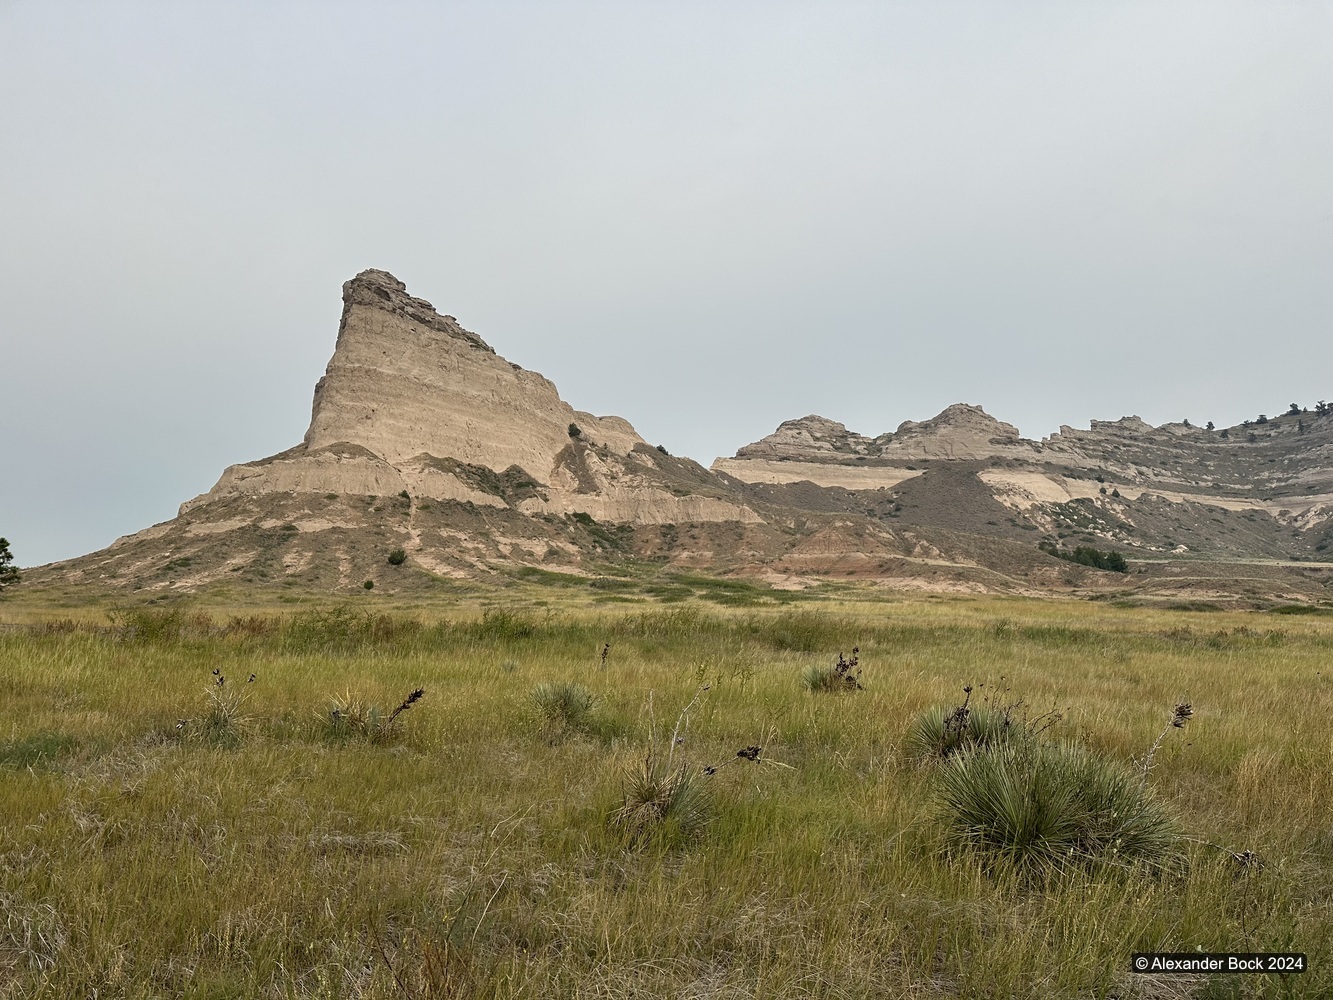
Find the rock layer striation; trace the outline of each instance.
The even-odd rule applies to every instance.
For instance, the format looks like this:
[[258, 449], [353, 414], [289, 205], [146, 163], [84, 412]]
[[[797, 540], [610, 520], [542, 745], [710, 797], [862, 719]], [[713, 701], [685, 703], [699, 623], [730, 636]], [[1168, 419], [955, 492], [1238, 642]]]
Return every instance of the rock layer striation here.
[[[150, 590], [189, 589], [227, 582], [337, 590], [428, 588], [453, 578], [504, 580], [518, 573], [542, 580], [590, 578], [593, 586], [615, 573], [641, 580], [681, 571], [651, 593], [677, 593], [693, 572], [747, 576], [784, 589], [851, 577], [899, 587], [963, 591], [1117, 590], [1211, 599], [1220, 595], [1310, 600], [1332, 594], [1333, 526], [1333, 409], [1325, 406], [1218, 430], [1181, 423], [1154, 427], [1134, 416], [1029, 440], [978, 406], [962, 403], [870, 438], [815, 414], [790, 421], [709, 469], [646, 444], [626, 420], [575, 410], [547, 379], [499, 356], [487, 343], [381, 270], [367, 270], [346, 283], [335, 350], [315, 391], [310, 424], [300, 444], [269, 458], [230, 467], [208, 493], [182, 504], [177, 518], [119, 540], [103, 551], [47, 568], [47, 578]], [[1082, 544], [1128, 553], [1134, 572], [1128, 577], [1072, 564], [1057, 554]]]
[[367, 269], [343, 285], [344, 307], [333, 356], [315, 389], [312, 419], [301, 445], [269, 458], [228, 468], [212, 491], [181, 506], [184, 514], [223, 499], [275, 493], [385, 495], [407, 492], [410, 496], [499, 507], [511, 506], [509, 499], [478, 486], [478, 469], [532, 483], [532, 492], [513, 504], [528, 515], [577, 513], [625, 523], [725, 520], [756, 521], [759, 516], [744, 506], [715, 495], [695, 495], [663, 483], [653, 452], [625, 419], [578, 411], [563, 400], [552, 382], [501, 357], [479, 337], [422, 299], [411, 296], [402, 282], [387, 272]]

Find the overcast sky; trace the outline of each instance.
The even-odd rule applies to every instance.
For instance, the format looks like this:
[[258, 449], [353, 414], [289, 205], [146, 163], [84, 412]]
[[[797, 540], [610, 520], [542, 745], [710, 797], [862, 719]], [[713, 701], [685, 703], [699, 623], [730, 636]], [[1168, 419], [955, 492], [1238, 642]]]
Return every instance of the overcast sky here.
[[260, 458], [300, 442], [314, 386], [334, 347], [342, 282], [366, 266], [387, 269], [515, 362], [546, 374], [576, 408], [626, 416], [647, 440], [707, 463], [801, 415], [816, 412], [873, 435], [960, 401], [978, 403], [1031, 437], [1122, 415], [1227, 423], [1333, 395], [1333, 6], [1328, 3], [743, 3], [116, 3], [0, 2], [0, 528], [23, 566], [81, 554], [174, 514], [177, 504], [210, 488], [225, 465]]

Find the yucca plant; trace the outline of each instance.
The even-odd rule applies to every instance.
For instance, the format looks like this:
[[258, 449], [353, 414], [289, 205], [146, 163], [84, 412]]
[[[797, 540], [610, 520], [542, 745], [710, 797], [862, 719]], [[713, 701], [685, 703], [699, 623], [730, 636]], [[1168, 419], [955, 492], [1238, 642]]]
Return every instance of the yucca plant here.
[[[996, 746], [1012, 740], [1035, 739], [1062, 719], [1064, 713], [1052, 709], [1034, 717], [1018, 716], [1024, 705], [1023, 699], [1009, 700], [1009, 689], [1001, 676], [999, 686], [982, 695], [978, 704], [972, 705], [973, 685], [964, 685], [964, 701], [952, 707], [935, 706], [925, 711], [914, 720], [904, 738], [903, 749], [908, 759], [919, 763], [938, 762], [961, 750]], [[977, 687], [986, 688], [984, 681]]]
[[[651, 695], [649, 700], [650, 728], [647, 750], [643, 760], [627, 772], [622, 804], [611, 816], [611, 824], [627, 835], [630, 846], [641, 846], [653, 841], [666, 844], [674, 844], [693, 838], [712, 820], [715, 811], [713, 795], [707, 780], [717, 773], [718, 768], [713, 766], [701, 768], [676, 760], [676, 750], [687, 742], [689, 710], [712, 685], [703, 684], [699, 687], [679, 715], [664, 754], [659, 752], [656, 744]], [[762, 748], [755, 746], [742, 751], [741, 756], [749, 760], [757, 760]]]
[[542, 682], [533, 689], [531, 697], [544, 719], [561, 730], [585, 730], [590, 722], [596, 698], [586, 687], [574, 682]]
[[1013, 863], [1026, 871], [1053, 873], [1100, 863], [1143, 863], [1160, 866], [1170, 861], [1179, 839], [1173, 820], [1132, 772], [1078, 744], [1032, 740], [1013, 740], [953, 752], [938, 773], [940, 806], [952, 843]]
[[417, 688], [410, 692], [402, 702], [390, 712], [384, 712], [379, 705], [364, 702], [348, 693], [332, 699], [328, 708], [318, 715], [326, 739], [332, 742], [345, 742], [355, 739], [362, 739], [373, 744], [382, 744], [394, 741], [399, 733], [397, 722], [399, 716], [418, 702], [424, 695], [424, 689]]
[[699, 834], [712, 818], [714, 811], [713, 796], [700, 770], [684, 764], [677, 766], [650, 751], [638, 766], [629, 771], [626, 779], [623, 803], [612, 816], [612, 824], [625, 832], [631, 845], [638, 846], [652, 840], [670, 843], [688, 840]]
[[904, 739], [903, 748], [909, 758], [916, 761], [942, 760], [963, 749], [993, 746], [1023, 735], [1023, 727], [1015, 722], [1008, 711], [994, 709], [984, 706], [966, 709], [960, 713], [959, 709], [936, 706], [925, 711], [913, 722]]
[[219, 668], [212, 670], [213, 680], [205, 691], [207, 701], [205, 712], [197, 718], [177, 720], [176, 728], [188, 738], [202, 741], [217, 746], [235, 746], [240, 740], [242, 728], [247, 720], [241, 711], [248, 698], [248, 686], [256, 681], [256, 675], [252, 672], [244, 685], [230, 684]]
[[830, 666], [810, 666], [802, 673], [802, 685], [808, 691], [818, 693], [845, 693], [863, 690], [860, 680], [860, 673], [858, 656], [859, 648], [854, 646], [850, 659], [845, 659], [842, 653], [838, 653], [837, 662]]
[[1191, 704], [1187, 702], [1181, 702], [1176, 704], [1170, 717], [1165, 726], [1152, 745], [1146, 755], [1142, 764], [1142, 781], [1146, 784], [1155, 762], [1155, 758], [1165, 739], [1172, 729], [1183, 729], [1192, 718], [1194, 714]]

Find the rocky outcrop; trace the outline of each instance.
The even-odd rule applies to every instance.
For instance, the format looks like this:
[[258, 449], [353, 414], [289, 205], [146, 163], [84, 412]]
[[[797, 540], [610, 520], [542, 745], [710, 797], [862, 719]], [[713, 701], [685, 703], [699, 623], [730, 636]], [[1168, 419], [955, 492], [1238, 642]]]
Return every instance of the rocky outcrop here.
[[876, 441], [850, 431], [842, 424], [816, 415], [810, 415], [799, 419], [784, 421], [775, 432], [757, 442], [741, 447], [736, 454], [736, 459], [765, 459], [788, 460], [845, 456], [870, 455], [876, 452]]
[[1115, 421], [1092, 421], [1088, 431], [1065, 426], [1041, 443], [1046, 460], [1077, 468], [1108, 470], [1135, 483], [1158, 485], [1168, 489], [1211, 490], [1226, 495], [1273, 497], [1333, 491], [1333, 414], [1301, 412], [1223, 428], [1198, 427], [1182, 422], [1153, 427], [1135, 416]]
[[[748, 481], [796, 481], [788, 478], [771, 479], [786, 474], [770, 471], [773, 461], [826, 463], [878, 459], [898, 463], [936, 459], [953, 460], [977, 460], [997, 457], [1030, 458], [1041, 447], [1020, 437], [1018, 429], [989, 415], [979, 405], [953, 404], [934, 417], [920, 422], [904, 421], [896, 431], [870, 438], [849, 430], [843, 424], [815, 415], [783, 422], [773, 434], [739, 449], [734, 459], [719, 459], [712, 467]], [[758, 478], [750, 479], [751, 469]]]
[[[505, 360], [480, 338], [424, 300], [409, 295], [403, 283], [384, 271], [365, 270], [343, 286], [344, 309], [333, 356], [315, 390], [311, 423], [301, 445], [270, 458], [228, 468], [211, 491], [182, 505], [180, 513], [195, 512], [221, 500], [277, 494], [392, 496], [402, 492], [419, 499], [466, 502], [487, 507], [520, 507], [527, 515], [584, 513], [598, 520], [647, 524], [717, 520], [758, 521], [758, 515], [733, 499], [700, 494], [641, 474], [653, 465], [641, 456], [654, 454], [625, 419], [574, 410], [545, 377]], [[533, 490], [517, 498], [489, 481], [511, 471], [519, 479], [532, 481]]]
[[981, 407], [967, 404], [953, 404], [933, 418], [922, 422], [905, 421], [880, 447], [879, 456], [886, 459], [913, 460], [943, 459], [952, 460], [977, 460], [998, 457], [1031, 458], [1036, 450], [1032, 443], [1022, 440], [1016, 427], [1000, 421], [986, 413]]
[[478, 336], [462, 328], [453, 317], [436, 314], [429, 302], [408, 295], [402, 283], [384, 271], [367, 270], [343, 285], [344, 310], [333, 357], [315, 391], [312, 419], [303, 443], [310, 452], [341, 443], [360, 445], [392, 465], [419, 454], [445, 456], [500, 471], [514, 464], [540, 477], [549, 471], [558, 452], [570, 442], [568, 427], [576, 423], [588, 440], [627, 454], [641, 440], [627, 423], [616, 418], [605, 423], [566, 404], [550, 381], [500, 357]]
[[[609, 567], [638, 559], [644, 578], [673, 569], [744, 574], [790, 586], [819, 578], [876, 580], [903, 588], [1008, 590], [1146, 586], [1162, 575], [1206, 581], [1210, 593], [1243, 580], [1251, 592], [1333, 593], [1333, 482], [1333, 412], [1295, 413], [1220, 430], [1175, 423], [1154, 427], [1137, 417], [1066, 428], [1037, 443], [970, 403], [870, 438], [817, 415], [791, 420], [709, 469], [647, 445], [626, 420], [575, 410], [546, 378], [517, 366], [385, 272], [370, 270], [343, 285], [344, 308], [333, 355], [315, 391], [310, 425], [301, 444], [269, 458], [229, 467], [209, 492], [182, 505], [178, 517], [121, 540], [101, 552], [47, 568], [50, 578], [146, 590], [244, 584], [354, 591], [376, 584], [427, 591], [449, 578], [504, 580], [520, 569], [534, 579], [603, 574]], [[1103, 579], [1037, 548], [1105, 545], [1137, 555], [1135, 582]], [[1245, 570], [1198, 570], [1198, 554]], [[1191, 559], [1188, 575], [1161, 569], [1180, 557]]]

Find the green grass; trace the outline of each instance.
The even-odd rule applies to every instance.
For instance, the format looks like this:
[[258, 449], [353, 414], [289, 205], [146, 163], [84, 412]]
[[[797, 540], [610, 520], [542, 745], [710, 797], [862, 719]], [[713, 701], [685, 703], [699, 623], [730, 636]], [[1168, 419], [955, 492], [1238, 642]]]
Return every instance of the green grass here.
[[1024, 874], [1051, 877], [1081, 866], [1145, 864], [1162, 867], [1173, 861], [1181, 842], [1170, 816], [1153, 797], [1145, 782], [1124, 766], [1077, 744], [1011, 738], [953, 752], [937, 777], [944, 821], [955, 845], [977, 852], [986, 859], [1011, 863]]
[[1021, 724], [1014, 720], [1009, 712], [983, 705], [970, 708], [934, 706], [924, 712], [913, 721], [904, 738], [903, 745], [908, 758], [919, 763], [948, 758], [959, 751], [979, 747], [992, 747], [1009, 740], [1021, 732]]
[[[1333, 994], [1333, 742], [1333, 624], [1322, 618], [1116, 608], [1106, 603], [978, 599], [886, 600], [881, 593], [791, 607], [725, 607], [697, 598], [663, 606], [598, 611], [585, 581], [566, 611], [481, 594], [465, 607], [390, 610], [133, 607], [112, 622], [76, 608], [22, 610], [31, 627], [0, 631], [0, 996], [388, 998], [414, 996], [1016, 997], [1317, 996]], [[921, 768], [903, 751], [915, 719], [983, 683], [1034, 716], [1056, 708], [1064, 718], [1044, 737], [1134, 771], [1180, 700], [1193, 704], [1193, 721], [1167, 733], [1147, 782], [1153, 802], [1180, 832], [1178, 866], [1078, 867], [1037, 883], [964, 848], [939, 806], [945, 764]], [[1302, 979], [1142, 979], [1127, 972], [1132, 950], [1306, 950], [1312, 968]], [[396, 707], [417, 687], [427, 693], [395, 722], [392, 740], [328, 738], [330, 705]], [[857, 646], [867, 688], [845, 698], [808, 693], [800, 676]], [[532, 692], [559, 683], [587, 691], [592, 711], [556, 739]], [[214, 669], [245, 696], [207, 738], [216, 704]], [[670, 786], [683, 768], [689, 789]]]

